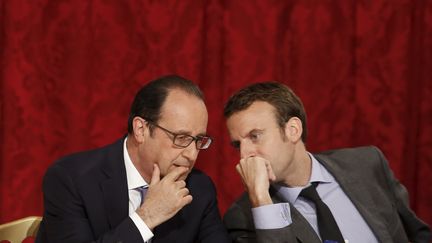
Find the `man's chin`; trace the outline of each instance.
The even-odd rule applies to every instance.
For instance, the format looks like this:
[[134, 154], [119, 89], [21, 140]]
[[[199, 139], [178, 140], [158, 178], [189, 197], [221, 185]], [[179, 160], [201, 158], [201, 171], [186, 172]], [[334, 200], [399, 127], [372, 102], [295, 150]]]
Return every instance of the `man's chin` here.
[[[189, 167], [184, 167], [187, 168], [188, 170], [188, 171], [178, 177], [177, 181], [180, 180], [186, 180], [186, 179], [191, 171], [191, 169]], [[173, 166], [169, 169], [168, 173], [174, 169], [174, 168], [179, 167], [183, 167], [185, 166]]]
[[188, 167], [188, 171], [181, 175], [180, 176], [178, 180], [186, 180], [186, 179], [190, 173], [191, 171], [191, 169], [190, 171]]

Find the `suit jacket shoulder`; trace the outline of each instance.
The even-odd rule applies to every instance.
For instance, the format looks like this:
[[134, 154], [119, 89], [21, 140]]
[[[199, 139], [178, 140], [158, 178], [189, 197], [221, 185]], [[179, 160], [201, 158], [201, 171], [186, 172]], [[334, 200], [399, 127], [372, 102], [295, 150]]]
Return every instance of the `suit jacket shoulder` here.
[[387, 160], [381, 151], [377, 147], [371, 146], [333, 150], [328, 151], [314, 155], [336, 179], [343, 190], [351, 200], [376, 235], [380, 242], [430, 242], [430, 230], [428, 226], [416, 216], [409, 206], [409, 199], [407, 190], [395, 177], [389, 166]]

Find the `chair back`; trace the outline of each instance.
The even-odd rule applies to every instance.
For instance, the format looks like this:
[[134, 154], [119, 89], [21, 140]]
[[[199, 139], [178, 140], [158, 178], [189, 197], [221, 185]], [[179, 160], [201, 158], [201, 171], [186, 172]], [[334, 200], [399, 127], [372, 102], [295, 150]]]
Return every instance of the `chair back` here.
[[20, 243], [28, 237], [36, 237], [42, 217], [31, 216], [24, 218], [20, 219], [0, 225], [0, 241], [5, 240], [9, 241], [12, 243]]

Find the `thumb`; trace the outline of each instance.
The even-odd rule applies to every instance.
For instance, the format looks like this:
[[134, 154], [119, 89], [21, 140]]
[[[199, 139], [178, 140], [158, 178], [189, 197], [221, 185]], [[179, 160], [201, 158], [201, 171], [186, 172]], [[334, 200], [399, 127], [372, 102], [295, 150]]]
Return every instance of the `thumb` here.
[[271, 181], [269, 182], [274, 182], [276, 181], [276, 177], [270, 163], [266, 161], [266, 167], [268, 175], [269, 180]]
[[151, 186], [158, 183], [160, 180], [160, 170], [157, 164], [154, 164], [153, 168], [154, 167], [151, 180], [150, 185]]

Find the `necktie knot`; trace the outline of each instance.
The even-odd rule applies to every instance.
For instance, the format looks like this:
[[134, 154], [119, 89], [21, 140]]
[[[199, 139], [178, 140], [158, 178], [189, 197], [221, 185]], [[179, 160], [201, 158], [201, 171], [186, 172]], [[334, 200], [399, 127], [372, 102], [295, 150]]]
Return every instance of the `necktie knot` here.
[[136, 190], [140, 193], [141, 201], [140, 205], [142, 205], [144, 200], [145, 195], [148, 189], [148, 186], [141, 186], [134, 189]]
[[300, 196], [301, 196], [315, 203], [316, 203], [322, 200], [321, 199], [316, 190], [317, 184], [316, 182], [313, 182], [311, 185], [305, 188], [300, 192]]

